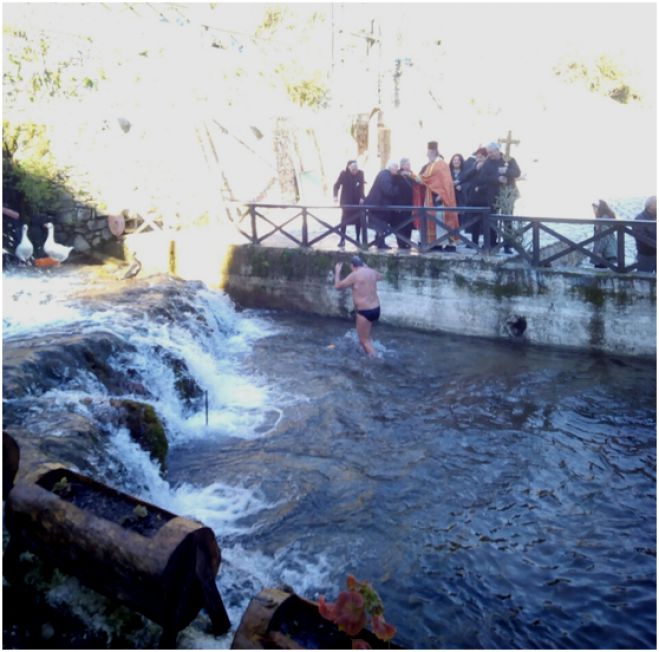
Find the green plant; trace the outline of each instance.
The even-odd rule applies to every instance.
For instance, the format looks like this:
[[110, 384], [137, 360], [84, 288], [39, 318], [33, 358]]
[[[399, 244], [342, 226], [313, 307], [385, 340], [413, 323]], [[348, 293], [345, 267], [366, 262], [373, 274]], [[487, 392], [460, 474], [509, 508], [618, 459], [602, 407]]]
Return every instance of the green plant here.
[[498, 213], [507, 215], [511, 215], [513, 211], [515, 202], [519, 196], [519, 192], [515, 186], [506, 185], [501, 187], [494, 205]]
[[[496, 212], [503, 215], [512, 215], [515, 202], [519, 196], [519, 190], [514, 186], [510, 186], [506, 185], [501, 187], [499, 194], [495, 201], [494, 207]], [[520, 245], [523, 245], [523, 235], [524, 227], [522, 223], [518, 221], [509, 222], [507, 221], [503, 223], [503, 227], [506, 233], [506, 238]]]
[[396, 632], [396, 628], [385, 621], [383, 604], [379, 596], [370, 583], [357, 580], [353, 575], [347, 575], [347, 591], [341, 591], [335, 603], [327, 603], [322, 595], [319, 600], [319, 612], [324, 618], [333, 622], [344, 632], [353, 639], [352, 649], [370, 649], [369, 643], [357, 637], [367, 624], [370, 617], [372, 631], [380, 639], [385, 642], [391, 641]]
[[573, 60], [557, 64], [553, 69], [554, 74], [569, 83], [575, 83], [584, 85], [592, 92], [606, 96], [618, 102], [625, 104], [631, 101], [638, 101], [642, 99], [640, 93], [629, 85], [627, 78], [629, 73], [610, 56], [606, 54], [602, 54], [590, 62], [586, 61]]
[[3, 196], [7, 202], [19, 208], [21, 213], [35, 213], [45, 209], [58, 197], [59, 191], [56, 182], [58, 172], [51, 151], [46, 126], [33, 123], [12, 124], [3, 120]]
[[26, 99], [33, 104], [46, 97], [80, 97], [83, 93], [97, 88], [104, 74], [86, 67], [82, 51], [87, 49], [91, 38], [78, 37], [76, 43], [78, 50], [75, 55], [67, 57], [60, 56], [58, 47], [53, 48], [49, 37], [39, 32], [29, 32], [8, 28], [4, 29], [6, 58], [3, 73], [3, 82], [6, 98], [10, 103], [18, 99]]
[[306, 78], [286, 82], [286, 87], [287, 93], [292, 101], [301, 106], [308, 106], [312, 108], [318, 108], [327, 104], [328, 89], [321, 79], [321, 75], [319, 71], [315, 71], [312, 75]]

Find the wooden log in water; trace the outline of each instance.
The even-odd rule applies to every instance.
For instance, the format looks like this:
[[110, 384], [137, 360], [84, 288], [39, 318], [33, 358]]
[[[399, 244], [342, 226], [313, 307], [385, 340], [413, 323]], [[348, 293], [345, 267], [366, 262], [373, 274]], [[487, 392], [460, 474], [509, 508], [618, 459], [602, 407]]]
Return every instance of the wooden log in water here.
[[[232, 649], [352, 649], [353, 639], [343, 632], [332, 622], [322, 617], [319, 612], [318, 603], [308, 600], [290, 592], [275, 588], [266, 588], [251, 600], [243, 616], [232, 643]], [[380, 640], [371, 631], [364, 629], [356, 638], [364, 640], [374, 649], [401, 649], [397, 645]]]
[[163, 627], [162, 646], [173, 647], [178, 632], [192, 622], [202, 607], [206, 607], [216, 635], [228, 631], [230, 623], [215, 582], [221, 559], [220, 550], [211, 529], [198, 522], [174, 514], [58, 465], [48, 464], [40, 467], [14, 486], [6, 502], [6, 523], [10, 536], [4, 563], [5, 576], [17, 567], [19, 553], [28, 550], [61, 570], [78, 578], [89, 587], [138, 611]]
[[19, 468], [20, 458], [20, 449], [14, 438], [3, 430], [3, 501], [5, 501], [14, 484], [15, 479]]

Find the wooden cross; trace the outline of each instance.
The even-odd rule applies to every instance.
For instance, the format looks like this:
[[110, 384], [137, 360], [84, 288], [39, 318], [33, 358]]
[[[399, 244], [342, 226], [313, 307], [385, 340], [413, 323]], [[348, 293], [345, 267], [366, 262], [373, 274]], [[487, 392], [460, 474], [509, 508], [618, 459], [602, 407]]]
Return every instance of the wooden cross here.
[[499, 144], [505, 144], [505, 150], [504, 157], [507, 162], [510, 158], [510, 149], [511, 145], [516, 145], [521, 142], [512, 138], [511, 130], [508, 130], [507, 138], [499, 138], [498, 141]]

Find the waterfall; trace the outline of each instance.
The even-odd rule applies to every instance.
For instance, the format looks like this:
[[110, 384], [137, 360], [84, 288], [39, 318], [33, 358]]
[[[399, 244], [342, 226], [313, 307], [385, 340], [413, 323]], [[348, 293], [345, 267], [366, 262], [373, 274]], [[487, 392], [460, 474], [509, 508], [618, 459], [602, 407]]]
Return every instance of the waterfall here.
[[[304, 586], [309, 566], [300, 566], [297, 571], [280, 557], [248, 551], [240, 539], [253, 528], [248, 519], [270, 506], [257, 489], [218, 480], [201, 483], [195, 478], [172, 485], [157, 463], [131, 438], [126, 427], [117, 424], [113, 402], [119, 399], [139, 400], [152, 406], [165, 427], [171, 457], [192, 445], [209, 445], [227, 438], [242, 440], [264, 437], [278, 423], [281, 413], [275, 390], [257, 373], [245, 368], [244, 360], [256, 341], [277, 331], [272, 322], [248, 312], [237, 312], [229, 298], [196, 282], [185, 282], [159, 277], [128, 286], [100, 281], [90, 272], [63, 268], [47, 275], [37, 275], [30, 269], [5, 275], [3, 319], [5, 356], [5, 427], [18, 429], [20, 446], [26, 450], [53, 442], [48, 451], [58, 460], [99, 480], [180, 515], [198, 519], [216, 532], [223, 556], [218, 582], [234, 626], [230, 634], [216, 639], [195, 630], [194, 622], [181, 636], [178, 644], [187, 647], [228, 647], [248, 601], [266, 585], [278, 585], [287, 578]], [[30, 355], [46, 347], [41, 359], [60, 357], [65, 349], [67, 366], [80, 365], [63, 377], [53, 378], [47, 364], [29, 365]], [[63, 596], [78, 591], [74, 601], [87, 594], [74, 582], [50, 590], [53, 603], [67, 603]], [[100, 623], [98, 611], [91, 604], [77, 613], [92, 628], [110, 632], [108, 623]], [[113, 349], [104, 364], [99, 346], [110, 335]], [[195, 390], [189, 401], [182, 397], [177, 382]], [[316, 576], [323, 573], [327, 561], [320, 560]], [[208, 396], [208, 424], [206, 418], [204, 394]], [[32, 352], [23, 360], [24, 351]]]

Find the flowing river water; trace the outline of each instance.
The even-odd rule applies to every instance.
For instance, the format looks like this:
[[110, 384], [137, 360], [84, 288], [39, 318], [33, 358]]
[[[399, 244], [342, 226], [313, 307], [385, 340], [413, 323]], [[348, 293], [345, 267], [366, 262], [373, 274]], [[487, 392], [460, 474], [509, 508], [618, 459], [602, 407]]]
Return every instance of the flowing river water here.
[[[166, 425], [170, 446], [165, 476], [123, 430], [110, 431], [102, 447], [78, 453], [78, 466], [105, 482], [181, 514], [199, 519], [215, 531], [224, 556], [217, 581], [234, 626], [231, 634], [217, 639], [191, 626], [179, 636], [180, 647], [226, 648], [250, 599], [263, 587], [287, 584], [306, 597], [334, 599], [349, 573], [372, 582], [384, 601], [386, 619], [397, 626], [400, 646], [422, 648], [655, 648], [656, 637], [656, 375], [654, 362], [397, 329], [380, 322], [374, 332], [379, 358], [371, 361], [360, 354], [350, 321], [264, 311], [237, 311], [226, 295], [187, 283], [174, 312], [148, 312], [150, 296], [175, 296], [181, 286], [161, 277], [146, 281], [125, 300], [88, 289], [96, 283], [85, 271], [64, 268], [52, 272], [4, 274], [4, 357], [38, 337], [54, 343], [71, 331], [92, 337], [101, 329], [131, 343], [132, 349], [110, 357], [109, 364], [150, 389], [150, 401]], [[5, 420], [39, 409], [39, 421], [25, 417], [21, 424], [56, 438], [57, 408], [96, 419], [93, 406], [109, 401], [110, 394], [92, 375], [81, 373], [43, 392], [33, 387], [22, 396], [4, 395]], [[209, 397], [208, 426], [203, 411], [186, 408], [173, 390], [173, 377], [162, 361], [163, 350], [177, 354]]]

